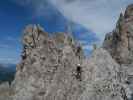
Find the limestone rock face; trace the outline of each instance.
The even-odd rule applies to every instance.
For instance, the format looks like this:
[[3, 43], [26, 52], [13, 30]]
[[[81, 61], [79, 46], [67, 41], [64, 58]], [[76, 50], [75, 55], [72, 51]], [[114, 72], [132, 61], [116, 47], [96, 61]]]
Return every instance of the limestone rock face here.
[[8, 82], [6, 82], [1, 84], [0, 85], [0, 100], [12, 100], [12, 95], [14, 95], [13, 89], [10, 87]]
[[129, 18], [129, 17], [133, 16], [133, 4], [132, 4], [128, 6], [125, 12], [125, 18]]
[[[15, 93], [15, 96], [13, 96], [13, 100], [77, 100], [82, 92], [82, 87], [81, 85], [82, 81], [81, 68], [83, 66], [80, 66], [82, 61], [81, 56], [82, 49], [78, 50], [76, 49], [80, 47], [73, 44], [72, 41], [69, 36], [68, 36], [64, 33], [62, 33], [62, 37], [61, 35], [53, 36], [49, 37], [47, 33], [42, 31], [40, 27], [35, 25], [36, 26], [28, 26], [24, 32], [25, 32], [23, 40], [24, 49], [23, 50], [22, 59], [21, 63], [17, 66], [17, 71], [14, 83], [13, 84], [14, 89]], [[58, 37], [61, 36], [61, 39]]]
[[101, 48], [100, 49], [96, 49], [93, 53], [90, 59], [89, 60], [85, 60], [83, 64], [84, 68], [84, 74], [85, 78], [84, 82], [86, 83], [85, 85], [85, 89], [81, 96], [79, 100], [128, 100], [128, 94], [130, 94], [130, 91], [128, 90], [128, 86], [124, 85], [124, 80], [126, 76], [127, 75], [123, 72], [122, 71], [120, 75], [120, 71], [121, 69], [119, 65], [115, 62], [107, 51]]
[[[122, 14], [120, 14], [120, 17], [117, 23], [116, 28], [114, 31], [106, 35], [105, 40], [103, 44], [103, 46], [111, 55], [121, 66], [121, 68], [126, 74], [126, 78], [125, 76], [126, 82], [125, 80], [126, 85], [128, 85], [129, 90], [130, 88], [131, 95], [133, 95], [133, 72], [132, 74], [133, 68], [133, 4], [132, 4], [128, 6], [126, 10], [124, 15]], [[133, 96], [132, 97], [133, 99]]]
[[133, 37], [132, 39], [133, 35], [133, 5], [129, 5], [126, 10], [125, 13], [125, 15], [121, 14], [120, 13], [120, 17], [117, 23], [116, 28], [114, 31], [109, 34], [106, 35], [105, 40], [103, 44], [103, 47], [110, 52], [110, 53], [115, 60], [120, 64], [131, 64], [133, 61]]
[[101, 48], [95, 50], [93, 54], [90, 59], [85, 58], [81, 46], [76, 44], [71, 36], [64, 33], [57, 33], [53, 36], [49, 36], [48, 33], [44, 32], [40, 26], [36, 25], [31, 25], [26, 27], [23, 38], [23, 47], [22, 58], [21, 62], [17, 65], [17, 71], [14, 82], [13, 82], [12, 86], [14, 90], [14, 94], [12, 97], [13, 100], [127, 100], [128, 96], [130, 92], [124, 84], [126, 75], [125, 72], [120, 71], [120, 67], [112, 58], [107, 51]]

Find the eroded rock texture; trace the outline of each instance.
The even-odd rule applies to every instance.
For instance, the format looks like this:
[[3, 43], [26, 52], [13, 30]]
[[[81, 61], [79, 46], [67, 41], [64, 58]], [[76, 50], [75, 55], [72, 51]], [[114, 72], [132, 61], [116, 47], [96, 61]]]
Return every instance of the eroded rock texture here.
[[2, 82], [4, 83], [0, 84], [0, 100], [12, 100], [12, 96], [14, 95], [13, 89], [11, 88], [8, 82]]
[[93, 52], [92, 56], [89, 59], [84, 57], [82, 48], [79, 44], [74, 41], [73, 37], [66, 33], [56, 33], [53, 35], [51, 35], [46, 32], [38, 25], [30, 25], [25, 28], [23, 38], [23, 46], [22, 59], [20, 63], [18, 64], [15, 79], [12, 85], [13, 91], [14, 91], [12, 95], [12, 100], [128, 100], [132, 98], [133, 92], [133, 37], [133, 5], [129, 5], [125, 12], [125, 15], [121, 14], [116, 26], [115, 30], [109, 34], [106, 35], [104, 43], [102, 48], [96, 48]]
[[80, 46], [76, 46], [73, 42], [72, 38], [64, 33], [57, 33], [57, 35], [51, 37], [38, 26], [34, 25], [35, 26], [28, 26], [24, 32], [24, 37], [23, 42], [24, 48], [22, 56], [22, 60], [20, 64], [17, 67], [17, 71], [15, 80], [13, 85], [14, 85], [16, 93], [14, 97], [14, 100], [77, 100], [82, 92], [83, 91], [81, 83], [82, 83], [82, 66], [80, 66], [83, 58], [82, 49]]
[[130, 92], [131, 90], [133, 94], [133, 4], [132, 4], [128, 6], [126, 10], [124, 15], [122, 14], [120, 14], [120, 17], [117, 23], [116, 28], [114, 31], [106, 35], [105, 40], [103, 44], [103, 46], [111, 55], [116, 61], [116, 62], [120, 64], [121, 68], [121, 70], [125, 71], [126, 75], [126, 76], [125, 80], [126, 79], [125, 83], [129, 86]]
[[110, 53], [115, 60], [116, 58], [116, 61], [120, 64], [129, 64], [133, 63], [133, 5], [129, 5], [126, 10], [124, 15], [122, 14], [120, 14], [120, 17], [117, 23], [116, 28], [113, 32], [106, 35], [105, 40], [103, 45], [105, 49], [107, 49]]
[[112, 58], [108, 52], [102, 48], [96, 49], [90, 59], [85, 58], [83, 52], [82, 47], [76, 43], [73, 38], [69, 35], [65, 33], [55, 33], [55, 35], [49, 36], [49, 34], [45, 32], [39, 25], [30, 25], [25, 28], [23, 39], [23, 46], [22, 59], [20, 63], [17, 67], [17, 71], [15, 79], [12, 85], [14, 89], [14, 93], [13, 100], [126, 100], [129, 98], [130, 92], [128, 89], [127, 85], [124, 84], [126, 78], [126, 74], [116, 62]]
[[127, 86], [123, 84], [125, 77], [126, 76], [124, 72], [121, 72], [121, 75], [120, 72], [120, 66], [115, 62], [107, 51], [101, 48], [96, 50], [95, 50], [90, 59], [85, 61], [83, 64], [84, 68], [85, 82], [85, 89], [83, 93], [81, 94], [81, 98], [78, 100], [128, 100], [128, 94], [130, 94], [130, 91], [129, 91]]

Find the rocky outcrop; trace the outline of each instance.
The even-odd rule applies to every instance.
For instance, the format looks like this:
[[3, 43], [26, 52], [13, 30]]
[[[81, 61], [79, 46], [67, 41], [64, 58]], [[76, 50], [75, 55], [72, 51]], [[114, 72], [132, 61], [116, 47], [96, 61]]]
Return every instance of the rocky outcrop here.
[[30, 25], [25, 28], [23, 39], [23, 47], [22, 58], [21, 62], [17, 65], [17, 71], [14, 82], [13, 82], [12, 86], [14, 89], [14, 96], [12, 96], [13, 100], [126, 100], [130, 97], [130, 92], [127, 85], [124, 84], [127, 75], [121, 68], [112, 58], [108, 52], [102, 48], [96, 49], [90, 59], [85, 58], [83, 52], [82, 47], [75, 42], [73, 38], [69, 35], [65, 33], [55, 33], [55, 35], [49, 36], [49, 34], [42, 29], [39, 25]]
[[42, 31], [42, 30], [39, 26], [33, 25], [35, 26], [28, 26], [24, 32], [23, 44], [24, 46], [21, 63], [17, 66], [17, 71], [15, 80], [13, 86], [15, 90], [15, 95], [12, 100], [77, 100], [82, 92], [82, 71], [82, 66], [80, 66], [82, 62], [83, 57], [82, 53], [82, 49], [80, 46], [76, 46], [73, 42], [71, 37], [64, 33], [57, 33], [57, 35], [53, 36], [48, 36], [48, 34], [47, 33]]
[[122, 14], [120, 14], [120, 17], [117, 23], [116, 28], [114, 31], [106, 35], [105, 40], [103, 44], [103, 46], [111, 55], [116, 61], [116, 62], [120, 64], [122, 70], [126, 72], [127, 76], [126, 74], [126, 81], [127, 79], [126, 83], [132, 92], [133, 95], [133, 75], [132, 70], [133, 72], [133, 66], [132, 68], [133, 64], [133, 4], [132, 4], [128, 6], [126, 10], [124, 15]]
[[0, 100], [132, 100], [133, 96], [133, 36], [133, 5], [129, 5], [126, 10], [124, 15], [121, 13], [115, 29], [110, 33], [106, 35], [104, 43], [102, 48], [96, 48], [94, 45], [94, 51], [89, 59], [85, 57], [81, 45], [76, 42], [70, 34], [59, 32], [52, 35], [46, 32], [41, 26], [37, 25], [29, 25], [25, 28], [22, 41], [23, 45], [23, 50], [21, 56], [21, 62], [17, 65], [15, 79], [11, 85], [7, 83], [0, 84]]
[[129, 5], [126, 10], [124, 16], [121, 12], [120, 17], [117, 23], [116, 28], [114, 31], [109, 34], [106, 35], [105, 40], [103, 46], [106, 50], [108, 50], [114, 59], [120, 64], [129, 64], [133, 63], [133, 5]]
[[13, 90], [10, 86], [8, 82], [3, 82], [5, 83], [0, 84], [0, 100], [12, 100], [12, 97], [14, 94]]
[[84, 68], [84, 72], [85, 80], [84, 80], [86, 84], [85, 85], [85, 89], [83, 93], [81, 94], [81, 98], [78, 100], [128, 100], [129, 97], [130, 99], [130, 91], [128, 86], [124, 84], [125, 79], [126, 75], [126, 73], [122, 71], [120, 65], [115, 62], [107, 51], [101, 48], [100, 49], [96, 49], [93, 53], [90, 59], [89, 60], [85, 60], [83, 64]]

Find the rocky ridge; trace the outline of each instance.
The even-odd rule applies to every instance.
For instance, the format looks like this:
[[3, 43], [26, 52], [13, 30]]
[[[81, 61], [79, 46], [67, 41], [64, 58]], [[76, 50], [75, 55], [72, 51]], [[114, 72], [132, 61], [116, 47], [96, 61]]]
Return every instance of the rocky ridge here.
[[82, 62], [82, 50], [80, 46], [75, 46], [73, 42], [71, 37], [63, 33], [59, 33], [55, 36], [53, 36], [49, 37], [47, 33], [42, 31], [42, 30], [39, 26], [33, 25], [35, 26], [28, 26], [24, 32], [24, 37], [23, 42], [24, 48], [22, 56], [22, 61], [17, 67], [16, 79], [15, 80], [13, 85], [15, 86], [16, 95], [14, 96], [14, 100], [66, 100], [77, 100], [79, 97], [79, 95], [82, 91], [82, 87], [81, 83], [82, 78], [81, 73], [82, 67], [81, 69], [80, 65]]
[[128, 64], [128, 65], [132, 63], [133, 63], [133, 5], [129, 5], [126, 10], [124, 15], [121, 13], [118, 21], [116, 27], [116, 29], [112, 30], [114, 31], [106, 35], [105, 40], [103, 44], [103, 47], [110, 52], [110, 53], [115, 60], [120, 64]]
[[133, 5], [129, 5], [126, 10], [124, 15], [120, 13], [120, 17], [117, 23], [115, 30], [109, 34], [106, 35], [104, 43], [102, 48], [96, 48], [90, 58], [90, 59], [85, 58], [83, 52], [82, 48], [79, 44], [75, 42], [71, 35], [64, 33], [57, 33], [51, 36], [46, 32], [38, 25], [30, 25], [25, 28], [23, 38], [23, 47], [22, 58], [21, 62], [17, 65], [17, 71], [14, 82], [12, 84], [13, 91], [12, 100], [131, 100], [133, 93], [133, 83], [132, 78], [133, 72], [132, 74], [133, 67], [132, 69], [133, 60], [132, 56], [133, 46], [132, 34], [133, 32], [132, 28], [133, 22]]
[[130, 89], [133, 93], [133, 66], [132, 68], [133, 64], [133, 4], [132, 4], [128, 6], [125, 12], [125, 14], [123, 14], [121, 13], [115, 29], [114, 30], [114, 31], [109, 34], [106, 35], [105, 40], [103, 44], [103, 46], [111, 55], [116, 61], [116, 62], [120, 64], [122, 70], [124, 70], [127, 74], [127, 82], [126, 82], [129, 86]]
[[102, 48], [99, 48], [94, 51], [90, 59], [85, 58], [83, 52], [82, 47], [75, 42], [73, 38], [69, 34], [65, 33], [55, 33], [55, 35], [51, 36], [46, 32], [38, 25], [28, 25], [24, 31], [23, 42], [23, 47], [22, 60], [19, 65], [18, 63], [16, 76], [14, 81], [12, 85], [14, 87], [14, 91], [15, 95], [13, 96], [13, 100], [128, 100], [130, 97], [130, 91], [127, 85], [124, 84], [126, 75], [125, 72], [121, 71], [120, 65], [116, 63], [107, 51]]

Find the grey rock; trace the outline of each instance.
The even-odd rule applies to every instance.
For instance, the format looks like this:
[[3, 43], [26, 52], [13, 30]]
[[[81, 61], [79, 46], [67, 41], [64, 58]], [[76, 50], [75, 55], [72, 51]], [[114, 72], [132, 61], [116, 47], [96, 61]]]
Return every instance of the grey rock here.
[[132, 70], [133, 70], [132, 66], [133, 60], [133, 39], [131, 38], [133, 34], [132, 27], [133, 22], [132, 9], [132, 4], [126, 9], [125, 15], [121, 14], [116, 26], [115, 30], [109, 34], [106, 35], [105, 40], [103, 44], [103, 48], [95, 48], [92, 55], [89, 59], [84, 57], [84, 52], [83, 54], [82, 46], [78, 45], [70, 34], [64, 33], [55, 33], [55, 35], [50, 35], [46, 32], [38, 25], [28, 25], [24, 31], [23, 40], [23, 47], [22, 58], [21, 62], [17, 66], [17, 71], [14, 82], [13, 81], [12, 86], [14, 93], [11, 99], [16, 100], [128, 100], [132, 98], [133, 90], [133, 75]]
[[1, 84], [0, 85], [0, 100], [12, 100], [12, 96], [14, 95], [13, 89], [11, 88], [8, 82], [6, 82]]
[[[85, 61], [83, 64], [84, 68], [84, 73], [85, 81], [84, 79], [85, 85], [85, 89], [81, 96], [79, 100], [127, 100], [129, 98], [128, 95], [130, 91], [128, 89], [121, 80], [124, 80], [125, 78], [125, 77], [121, 75], [125, 74], [124, 72], [120, 73], [122, 74], [120, 75], [119, 76], [120, 68], [119, 64], [116, 63], [107, 51], [101, 48], [100, 49], [96, 49], [93, 53], [90, 59]], [[122, 93], [122, 91], [123, 89], [124, 93]]]
[[[24, 44], [22, 59], [20, 63], [17, 67], [17, 71], [14, 82], [13, 82], [12, 86], [14, 90], [14, 95], [12, 96], [13, 100], [127, 100], [129, 92], [128, 88], [124, 84], [126, 75], [125, 72], [121, 72], [119, 75], [121, 67], [115, 62], [107, 51], [101, 48], [96, 48], [93, 54], [90, 59], [85, 58], [83, 52], [82, 47], [75, 42], [73, 38], [69, 35], [64, 33], [57, 33], [53, 36], [49, 36], [44, 32], [42, 30], [40, 34], [40, 28], [36, 26], [28, 26], [23, 37], [23, 46]], [[40, 39], [36, 38], [36, 36], [39, 37], [40, 35]]]
[[25, 28], [22, 41], [23, 45], [23, 51], [21, 57], [21, 62], [17, 66], [17, 72], [15, 76], [15, 79], [10, 87], [8, 83], [0, 84], [0, 100], [132, 100], [133, 96], [133, 38], [132, 40], [133, 34], [133, 5], [129, 5], [126, 10], [124, 15], [120, 13], [120, 17], [116, 25], [116, 29], [112, 32], [106, 35], [104, 43], [102, 48], [97, 48], [94, 44], [94, 50], [90, 58], [85, 58], [82, 48], [82, 46], [78, 44], [70, 34], [58, 32], [53, 35], [49, 35], [41, 26], [37, 25], [29, 25]]
[[122, 14], [120, 14], [120, 17], [116, 25], [116, 29], [112, 32], [111, 33], [106, 35], [105, 40], [103, 44], [103, 47], [110, 52], [110, 53], [115, 60], [120, 64], [131, 64], [133, 61], [133, 37], [132, 39], [133, 35], [133, 8], [132, 10], [133, 6], [133, 5], [129, 5], [126, 10], [124, 15]]
[[133, 16], [133, 4], [132, 4], [128, 6], [125, 12], [125, 18], [129, 18], [129, 17]]
[[[24, 47], [26, 44], [26, 48], [24, 48], [24, 56], [21, 63], [17, 66], [17, 71], [13, 86], [15, 91], [15, 96], [12, 98], [15, 100], [77, 100], [81, 93], [82, 92], [81, 83], [82, 78], [78, 72], [77, 67], [79, 63], [80, 65], [82, 58], [81, 60], [79, 56], [84, 56], [77, 53], [82, 51], [78, 51], [75, 49], [79, 47], [76, 47], [72, 42], [72, 41], [69, 36], [64, 33], [63, 32], [60, 36], [57, 32], [57, 36], [53, 36], [49, 37], [43, 34], [46, 32], [39, 33], [38, 28], [33, 27], [29, 27], [33, 30], [31, 34], [30, 29], [26, 29], [29, 30], [25, 32], [28, 33], [24, 35], [24, 43], [23, 41]], [[41, 39], [36, 40], [35, 36], [36, 34], [36, 36], [41, 35]], [[34, 31], [36, 31], [35, 35], [34, 32]], [[25, 37], [27, 38], [25, 41]], [[80, 72], [80, 67], [79, 70]]]
[[124, 82], [125, 80], [125, 86], [126, 84], [127, 88], [130, 92], [129, 91], [128, 95], [131, 99], [131, 95], [133, 95], [133, 81], [132, 83], [133, 77], [133, 72], [132, 74], [133, 68], [133, 40], [132, 36], [133, 38], [133, 4], [132, 4], [128, 6], [126, 10], [124, 15], [122, 14], [120, 14], [120, 17], [117, 23], [116, 28], [114, 31], [109, 34], [106, 35], [105, 40], [103, 44], [103, 46], [111, 55], [116, 61], [116, 62], [120, 64], [122, 72], [123, 70], [125, 74], [125, 77], [123, 81]]
[[120, 13], [120, 17], [116, 25], [116, 29], [112, 32], [106, 35], [104, 43], [102, 48], [97, 48], [94, 44], [94, 50], [92, 55], [89, 59], [85, 57], [82, 48], [82, 46], [78, 44], [70, 34], [58, 32], [53, 35], [49, 35], [41, 26], [37, 25], [29, 25], [25, 28], [22, 41], [23, 45], [23, 51], [21, 57], [21, 62], [17, 66], [17, 72], [15, 76], [15, 79], [10, 87], [8, 83], [0, 84], [0, 100], [131, 100], [133, 97], [133, 37], [133, 5], [129, 5], [126, 10], [124, 15]]

